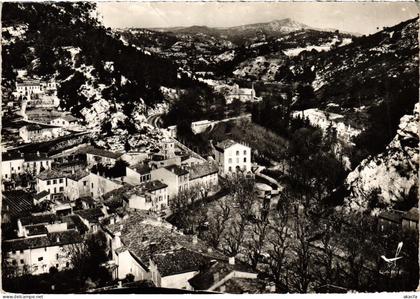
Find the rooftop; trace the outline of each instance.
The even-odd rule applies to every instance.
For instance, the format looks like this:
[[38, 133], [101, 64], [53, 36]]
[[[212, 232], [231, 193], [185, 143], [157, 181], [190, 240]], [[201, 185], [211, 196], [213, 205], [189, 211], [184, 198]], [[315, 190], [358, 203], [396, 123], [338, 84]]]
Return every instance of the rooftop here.
[[75, 230], [68, 230], [66, 231], [58, 232], [54, 232], [50, 233], [45, 236], [34, 237], [9, 240], [4, 240], [2, 243], [2, 250], [5, 252], [38, 248], [56, 246], [61, 246], [69, 244], [79, 243], [82, 240], [80, 234]]
[[65, 115], [64, 115], [60, 117], [57, 118], [61, 118], [69, 122], [74, 122], [79, 120], [75, 117], [71, 115], [67, 114]]
[[48, 180], [60, 178], [68, 178], [74, 181], [77, 181], [85, 177], [90, 174], [89, 172], [83, 169], [69, 170], [71, 169], [64, 169], [54, 168], [56, 169], [51, 169], [41, 172], [37, 177], [42, 180]]
[[12, 152], [3, 152], [2, 155], [2, 161], [7, 161], [24, 159], [24, 154], [16, 151]]
[[119, 222], [111, 225], [106, 226], [106, 230], [113, 234], [117, 232], [121, 233], [121, 239], [123, 246], [121, 250], [127, 249], [141, 260], [144, 264], [148, 265], [150, 257], [153, 255], [169, 253], [182, 248], [213, 258], [224, 258], [223, 255], [216, 251], [209, 252], [209, 247], [202, 241], [198, 239], [197, 242], [193, 242], [193, 237], [178, 232], [174, 226], [163, 220], [161, 220], [145, 211], [131, 211], [126, 218]]
[[162, 277], [196, 271], [204, 267], [210, 263], [211, 258], [202, 254], [182, 248], [177, 250], [171, 251], [164, 253], [155, 254], [152, 258], [153, 262], [156, 264], [158, 269], [161, 276]]
[[401, 223], [404, 213], [403, 211], [393, 210], [388, 210], [390, 211], [385, 211], [381, 212], [378, 216], [380, 218], [385, 219], [389, 221], [397, 223]]
[[49, 193], [49, 191], [45, 190], [44, 190], [40, 192], [35, 195], [34, 194], [34, 199], [37, 200], [38, 200], [48, 195]]
[[153, 180], [153, 181], [146, 182], [139, 186], [144, 190], [150, 192], [161, 189], [168, 187], [168, 185], [167, 185], [162, 182], [157, 180]]
[[250, 271], [247, 266], [243, 264], [236, 261], [234, 265], [230, 264], [225, 261], [216, 261], [209, 267], [201, 271], [195, 276], [189, 280], [190, 285], [197, 290], [207, 290], [214, 285], [217, 281], [214, 280], [215, 274], [217, 273], [219, 277], [219, 281], [233, 271], [238, 271], [252, 273], [254, 271]]
[[100, 218], [104, 217], [105, 215], [101, 208], [100, 207], [96, 207], [96, 208], [87, 209], [74, 211], [74, 213], [85, 219], [90, 223], [99, 223]]
[[204, 162], [206, 163], [192, 165], [189, 169], [190, 176], [190, 180], [193, 180], [199, 178], [216, 173], [218, 173], [218, 168], [216, 164], [209, 162]]
[[36, 131], [46, 129], [60, 128], [59, 127], [51, 125], [39, 124], [29, 124], [25, 126], [28, 131]]
[[38, 152], [34, 153], [25, 153], [24, 156], [24, 160], [27, 162], [32, 161], [30, 162], [34, 161], [47, 160], [51, 160], [46, 153], [43, 153]]
[[164, 168], [174, 173], [175, 175], [180, 176], [185, 175], [189, 173], [189, 171], [177, 165], [167, 165], [169, 166], [165, 166]]
[[151, 169], [147, 164], [141, 163], [139, 163], [131, 167], [130, 168], [134, 169], [137, 173], [141, 174], [145, 174], [150, 173]]
[[122, 156], [122, 154], [120, 153], [115, 153], [107, 150], [101, 149], [91, 146], [87, 146], [87, 147], [80, 149], [85, 152], [83, 153], [99, 156], [116, 159]]
[[220, 150], [223, 151], [228, 148], [236, 144], [238, 144], [238, 142], [236, 142], [230, 139], [226, 139], [228, 140], [224, 140], [220, 142], [215, 145], [215, 148]]
[[16, 217], [28, 215], [34, 206], [33, 199], [30, 193], [28, 193], [22, 190], [15, 190], [11, 191], [3, 191], [3, 199], [2, 210], [8, 212], [12, 217]]
[[44, 235], [48, 233], [46, 226], [43, 224], [38, 224], [34, 225], [30, 225], [25, 227], [25, 228], [28, 232], [27, 231], [28, 236], [40, 235]]
[[419, 221], [419, 213], [418, 208], [414, 207], [413, 207], [402, 217], [405, 219], [406, 219], [417, 222]]
[[44, 214], [32, 215], [20, 218], [20, 221], [23, 226], [38, 224], [42, 224], [55, 223], [58, 219], [59, 221], [59, 217], [52, 213], [46, 213], [48, 214]]

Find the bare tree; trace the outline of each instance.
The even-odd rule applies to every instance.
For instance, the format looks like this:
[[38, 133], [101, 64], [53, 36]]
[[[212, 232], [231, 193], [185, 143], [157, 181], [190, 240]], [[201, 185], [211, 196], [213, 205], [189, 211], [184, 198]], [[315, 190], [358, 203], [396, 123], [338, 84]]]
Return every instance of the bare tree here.
[[269, 230], [269, 222], [259, 219], [256, 224], [252, 226], [252, 236], [250, 240], [246, 243], [247, 250], [247, 254], [251, 264], [251, 267], [256, 271], [258, 263], [261, 261], [262, 255], [262, 251], [265, 244], [267, 235]]
[[268, 271], [269, 275], [276, 285], [276, 289], [279, 290], [288, 291], [287, 271], [287, 255], [290, 254], [290, 233], [291, 231], [288, 225], [289, 214], [287, 209], [280, 203], [278, 213], [273, 215], [273, 217], [270, 223], [268, 240], [268, 250], [263, 261], [268, 267]]
[[292, 245], [292, 250], [294, 254], [293, 269], [293, 286], [297, 292], [302, 293], [307, 293], [311, 282], [313, 277], [312, 273], [313, 265], [313, 251], [310, 245], [311, 230], [309, 222], [305, 218], [298, 214], [296, 214], [294, 220], [295, 240]]
[[231, 222], [229, 226], [228, 231], [225, 236], [225, 244], [226, 242], [225, 250], [229, 255], [234, 256], [238, 254], [243, 243], [244, 239], [245, 228], [247, 224], [247, 220], [245, 217], [239, 216], [238, 218]]
[[216, 249], [219, 245], [221, 236], [225, 230], [227, 222], [231, 217], [231, 209], [230, 205], [227, 200], [220, 200], [218, 203], [216, 208], [209, 222], [208, 243]]

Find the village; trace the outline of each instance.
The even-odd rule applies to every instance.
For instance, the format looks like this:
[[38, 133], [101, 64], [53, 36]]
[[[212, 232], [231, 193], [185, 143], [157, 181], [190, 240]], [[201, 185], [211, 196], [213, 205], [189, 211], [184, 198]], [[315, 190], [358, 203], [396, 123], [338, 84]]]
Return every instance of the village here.
[[[247, 264], [246, 256], [238, 254], [242, 245], [226, 239], [227, 245], [222, 245], [222, 234], [235, 212], [243, 219], [256, 223], [259, 230], [261, 223], [269, 223], [271, 209], [279, 209], [282, 187], [279, 182], [261, 172], [262, 167], [252, 161], [252, 149], [247, 145], [227, 139], [213, 145], [213, 155], [204, 158], [178, 141], [173, 128], [165, 138], [160, 141], [158, 149], [147, 153], [114, 152], [91, 145], [88, 138], [76, 139], [52, 154], [35, 145], [47, 142], [48, 147], [64, 136], [76, 136], [87, 133], [76, 117], [58, 109], [57, 100], [49, 100], [55, 93], [56, 83], [22, 79], [16, 86], [15, 96], [22, 104], [15, 111], [22, 126], [16, 130], [23, 143], [2, 153], [2, 181], [3, 203], [2, 207], [3, 249], [3, 260], [7, 266], [7, 277], [12, 278], [66, 271], [76, 266], [75, 249], [89, 237], [100, 234], [105, 242], [106, 260], [97, 266], [106, 273], [108, 289], [121, 287], [123, 283], [148, 282], [147, 286], [193, 291], [275, 293], [277, 284], [261, 277], [258, 264], [265, 256], [263, 243], [257, 249], [253, 267]], [[399, 227], [404, 230], [417, 230], [418, 214], [417, 207], [407, 212], [384, 212], [378, 215], [378, 230], [385, 231]], [[233, 120], [227, 119], [219, 121], [204, 120], [191, 123], [191, 132], [198, 134], [221, 122]], [[243, 101], [254, 100], [255, 90], [241, 92], [236, 86], [228, 97]], [[247, 233], [241, 221], [242, 229], [237, 231], [245, 241]], [[218, 226], [208, 229], [212, 217], [216, 217]], [[207, 206], [207, 215], [200, 212], [201, 206]], [[249, 197], [249, 202], [243, 202], [242, 196]], [[98, 290], [94, 282], [90, 290]], [[199, 209], [189, 209], [198, 204]], [[246, 114], [238, 117], [251, 118]], [[252, 192], [246, 195], [240, 192]]]
[[[63, 136], [84, 133], [84, 129], [77, 118], [58, 109], [58, 103], [49, 99], [56, 94], [56, 83], [22, 79], [16, 85], [15, 97], [23, 104], [15, 110], [24, 123], [18, 130], [23, 146], [10, 149], [2, 154], [2, 190], [3, 194], [2, 223], [7, 239], [2, 240], [10, 277], [17, 277], [28, 274], [35, 275], [51, 272], [52, 267], [58, 271], [65, 271], [73, 266], [70, 248], [80, 243], [89, 234], [103, 232], [109, 245], [109, 259], [103, 266], [110, 271], [112, 280], [121, 281], [131, 276], [134, 281], [150, 280], [157, 287], [192, 290], [225, 292], [235, 288], [235, 280], [247, 281], [250, 288], [258, 288], [266, 292], [275, 291], [274, 287], [259, 280], [256, 273], [235, 260], [235, 256], [228, 256], [214, 249], [195, 235], [187, 235], [164, 219], [172, 214], [173, 202], [189, 192], [188, 204], [209, 198], [218, 199], [225, 197], [220, 181], [236, 175], [253, 178], [256, 165], [252, 163], [250, 147], [228, 139], [215, 145], [214, 156], [204, 158], [190, 150], [171, 136], [161, 140], [158, 152], [136, 154], [107, 151], [82, 142], [77, 142], [53, 155], [38, 150], [34, 153], [27, 147], [41, 142], [53, 142]], [[264, 198], [277, 193], [267, 184], [259, 183], [259, 197]], [[246, 101], [244, 92], [240, 93], [237, 87], [231, 97]], [[213, 280], [203, 281], [203, 277], [214, 274]], [[197, 124], [192, 122], [192, 131], [197, 130]], [[202, 271], [204, 265], [212, 265], [206, 271]], [[253, 97], [255, 92], [246, 91]], [[150, 255], [153, 246], [154, 255]]]
[[[311, 20], [299, 19], [293, 10], [282, 12], [275, 4], [261, 8], [260, 20], [255, 13], [237, 24], [209, 24], [206, 9], [191, 10], [191, 5], [181, 5], [178, 12], [191, 27], [165, 25], [148, 27], [142, 17], [125, 26], [132, 14], [152, 11], [140, 3], [7, 3], [2, 7], [2, 100], [1, 171], [2, 289], [12, 294], [259, 294], [387, 292], [416, 290], [418, 283], [418, 115], [418, 18], [411, 14], [371, 26], [352, 34], [357, 22], [350, 16], [344, 29], [333, 19], [331, 29], [315, 27]], [[228, 20], [247, 4], [217, 3], [230, 9], [217, 10], [213, 3], [202, 4]], [[327, 9], [321, 16], [327, 20], [332, 17]]]

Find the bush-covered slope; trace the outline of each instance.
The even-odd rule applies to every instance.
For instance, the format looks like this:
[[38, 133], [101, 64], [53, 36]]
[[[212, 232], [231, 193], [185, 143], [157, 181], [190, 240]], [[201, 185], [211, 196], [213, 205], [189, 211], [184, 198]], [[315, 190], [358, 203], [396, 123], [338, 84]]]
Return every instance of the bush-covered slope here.
[[[64, 107], [69, 108], [75, 113], [79, 113], [83, 108], [92, 104], [100, 97], [108, 101], [130, 105], [142, 98], [146, 104], [153, 104], [163, 99], [159, 90], [160, 86], [170, 87], [179, 84], [177, 77], [177, 66], [172, 62], [141, 51], [130, 45], [126, 45], [108, 29], [102, 26], [96, 19], [95, 3], [84, 3], [4, 3], [2, 13], [3, 37], [3, 75], [5, 87], [13, 88], [13, 83], [15, 79], [15, 69], [24, 68], [30, 70], [30, 74], [53, 77], [57, 79], [61, 86], [59, 92]], [[102, 91], [95, 96], [91, 93], [80, 93], [84, 85], [88, 89], [93, 89]], [[17, 28], [23, 28], [20, 35], [12, 36]]]

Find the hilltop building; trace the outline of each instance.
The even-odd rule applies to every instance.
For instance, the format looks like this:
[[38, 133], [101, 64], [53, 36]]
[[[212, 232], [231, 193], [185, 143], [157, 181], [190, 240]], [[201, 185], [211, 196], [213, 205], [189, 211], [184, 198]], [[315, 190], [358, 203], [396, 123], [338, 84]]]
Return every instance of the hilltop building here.
[[226, 96], [226, 102], [227, 104], [231, 104], [234, 100], [238, 100], [242, 102], [252, 102], [256, 99], [256, 95], [253, 85], [252, 88], [240, 88], [238, 84], [234, 84], [232, 89], [230, 93]]

